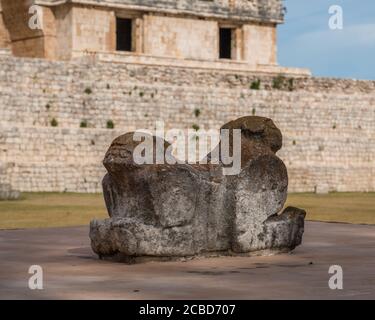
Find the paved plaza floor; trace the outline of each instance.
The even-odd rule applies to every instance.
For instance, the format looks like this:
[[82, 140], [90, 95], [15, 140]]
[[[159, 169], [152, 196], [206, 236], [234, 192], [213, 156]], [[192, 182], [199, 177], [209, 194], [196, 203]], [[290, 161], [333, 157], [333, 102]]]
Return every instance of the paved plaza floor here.
[[[149, 262], [133, 265], [101, 260], [91, 251], [87, 227], [15, 230], [0, 231], [0, 299], [375, 299], [375, 226], [355, 225], [331, 223], [307, 222], [303, 244], [290, 254], [262, 257], [224, 257], [167, 262]], [[39, 265], [43, 268], [44, 278], [44, 290], [29, 290], [28, 280], [31, 275], [27, 272], [31, 265]], [[343, 269], [344, 290], [331, 290], [328, 285], [328, 281], [331, 276], [328, 272], [330, 265], [340, 265]]]

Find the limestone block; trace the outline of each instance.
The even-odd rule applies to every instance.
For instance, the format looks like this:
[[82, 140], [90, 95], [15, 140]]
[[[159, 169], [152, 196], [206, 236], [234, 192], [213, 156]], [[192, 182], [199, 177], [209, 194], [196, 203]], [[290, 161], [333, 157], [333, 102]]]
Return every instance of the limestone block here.
[[318, 194], [328, 194], [329, 192], [329, 188], [328, 184], [322, 183], [321, 183], [315, 186], [315, 193]]
[[15, 200], [19, 199], [20, 195], [20, 192], [12, 189], [10, 185], [11, 184], [0, 184], [0, 200]]

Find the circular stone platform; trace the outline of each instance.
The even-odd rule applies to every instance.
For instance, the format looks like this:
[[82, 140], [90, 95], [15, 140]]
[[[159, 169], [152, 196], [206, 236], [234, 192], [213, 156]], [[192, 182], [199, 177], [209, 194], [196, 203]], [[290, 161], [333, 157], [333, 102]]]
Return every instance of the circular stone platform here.
[[[153, 262], [131, 265], [100, 260], [91, 251], [88, 234], [88, 227], [39, 229], [0, 231], [0, 299], [199, 299], [375, 299], [375, 226], [371, 226], [313, 222], [307, 222], [302, 245], [291, 254], [263, 257], [227, 257], [168, 262]], [[44, 272], [44, 290], [29, 290], [28, 285], [30, 265], [41, 265]], [[331, 290], [328, 286], [329, 275], [328, 270], [331, 265], [340, 265], [344, 272], [344, 290]]]

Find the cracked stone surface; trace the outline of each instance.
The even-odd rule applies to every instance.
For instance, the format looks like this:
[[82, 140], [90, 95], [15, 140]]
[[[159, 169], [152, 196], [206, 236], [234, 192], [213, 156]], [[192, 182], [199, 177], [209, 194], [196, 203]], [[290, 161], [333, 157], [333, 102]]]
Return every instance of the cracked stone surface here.
[[[91, 249], [101, 257], [109, 257], [133, 262], [143, 258], [160, 259], [169, 259], [188, 256], [231, 255], [263, 255], [289, 251], [301, 244], [304, 227], [305, 210], [289, 207], [280, 213], [286, 201], [288, 182], [287, 170], [282, 160], [277, 157], [276, 152], [282, 147], [282, 135], [271, 119], [259, 117], [244, 117], [225, 124], [221, 129], [229, 129], [232, 136], [233, 129], [241, 129], [241, 170], [238, 175], [230, 176], [222, 175], [223, 163], [212, 164], [212, 154], [207, 155], [208, 165], [175, 164], [138, 165], [134, 162], [133, 155], [134, 148], [141, 142], [133, 142], [133, 133], [128, 133], [115, 139], [106, 154], [103, 163], [108, 172], [103, 179], [104, 197], [110, 218], [103, 221], [93, 220], [90, 225]], [[167, 149], [167, 141], [161, 141]], [[153, 137], [155, 143], [160, 138]]]

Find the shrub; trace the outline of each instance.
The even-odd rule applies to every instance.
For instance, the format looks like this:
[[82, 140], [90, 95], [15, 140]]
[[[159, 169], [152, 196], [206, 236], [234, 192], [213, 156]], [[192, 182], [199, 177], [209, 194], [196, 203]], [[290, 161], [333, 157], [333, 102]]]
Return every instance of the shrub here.
[[201, 112], [202, 111], [198, 108], [197, 107], [194, 111], [195, 118], [196, 116], [198, 118], [200, 116]]
[[192, 127], [195, 131], [199, 131], [200, 128], [199, 125], [195, 124], [193, 124]]
[[107, 129], [114, 129], [115, 125], [114, 127], [114, 122], [112, 120], [108, 120], [106, 124]]
[[250, 89], [255, 90], [259, 90], [260, 88], [261, 81], [259, 79], [257, 80], [252, 82], [250, 86]]
[[57, 127], [58, 125], [58, 121], [54, 118], [53, 118], [50, 123], [52, 127]]
[[88, 126], [88, 122], [86, 120], [82, 120], [80, 124], [80, 128], [87, 128]]
[[283, 85], [284, 85], [285, 77], [282, 75], [278, 75], [277, 77], [273, 78], [272, 87], [273, 88], [278, 90], [282, 89]]
[[90, 94], [92, 93], [92, 89], [88, 87], [87, 87], [84, 92], [89, 95]]

